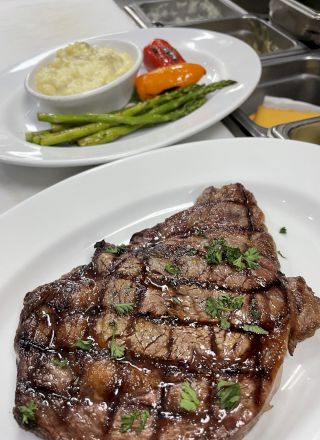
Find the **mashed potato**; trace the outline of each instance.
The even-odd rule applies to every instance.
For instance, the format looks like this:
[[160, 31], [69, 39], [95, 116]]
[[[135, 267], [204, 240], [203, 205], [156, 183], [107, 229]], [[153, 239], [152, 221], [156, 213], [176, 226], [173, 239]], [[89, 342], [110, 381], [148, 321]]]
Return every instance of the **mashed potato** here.
[[53, 96], [60, 95], [64, 96], [82, 93], [102, 86], [117, 78], [130, 69], [133, 63], [130, 55], [124, 52], [118, 52], [106, 47], [96, 47], [84, 42], [77, 42], [57, 51], [55, 58], [47, 64], [40, 67], [35, 76], [35, 82], [36, 90], [43, 94]]

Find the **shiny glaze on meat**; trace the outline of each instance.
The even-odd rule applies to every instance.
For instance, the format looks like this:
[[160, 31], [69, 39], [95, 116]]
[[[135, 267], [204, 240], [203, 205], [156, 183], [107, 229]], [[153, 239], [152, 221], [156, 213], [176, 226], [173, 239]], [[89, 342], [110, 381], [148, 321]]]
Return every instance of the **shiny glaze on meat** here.
[[[40, 287], [26, 295], [15, 342], [18, 359], [15, 417], [19, 424], [46, 439], [57, 440], [148, 439], [152, 440], [241, 439], [257, 420], [269, 402], [288, 346], [292, 352], [297, 342], [313, 334], [320, 324], [320, 303], [301, 278], [287, 280], [280, 270], [274, 243], [264, 224], [264, 217], [253, 196], [239, 183], [218, 189], [211, 187], [204, 191], [192, 208], [172, 216], [163, 223], [134, 235], [127, 250], [119, 257], [105, 252], [110, 244], [98, 241], [92, 263], [77, 268], [57, 281]], [[230, 246], [238, 247], [243, 251], [254, 245], [262, 255], [257, 269], [238, 271], [226, 264], [208, 265], [205, 258], [206, 247], [212, 240], [223, 236]], [[215, 297], [222, 292], [245, 296], [243, 306], [230, 315], [230, 330], [221, 330], [217, 320], [205, 312], [207, 297]], [[221, 378], [240, 383], [241, 401], [233, 410], [220, 409], [217, 397], [217, 383]], [[121, 417], [134, 409], [149, 410], [150, 416], [142, 432], [138, 434], [133, 430], [121, 433]], [[180, 408], [181, 385], [188, 380], [202, 402], [196, 412], [188, 412]], [[259, 325], [268, 331], [268, 336], [243, 331], [242, 324], [254, 323], [249, 309], [253, 297], [260, 314]], [[117, 342], [125, 346], [125, 357], [119, 360], [110, 359], [110, 347], [113, 322], [117, 323]], [[18, 407], [31, 401], [38, 405], [35, 420], [23, 426]], [[116, 314], [112, 303], [134, 303], [134, 310], [124, 317]], [[85, 340], [89, 337], [95, 341], [91, 350], [85, 351], [73, 347], [77, 339]], [[164, 268], [169, 262], [180, 268], [179, 276], [171, 275]], [[69, 360], [66, 368], [57, 367], [53, 361], [60, 358]]]

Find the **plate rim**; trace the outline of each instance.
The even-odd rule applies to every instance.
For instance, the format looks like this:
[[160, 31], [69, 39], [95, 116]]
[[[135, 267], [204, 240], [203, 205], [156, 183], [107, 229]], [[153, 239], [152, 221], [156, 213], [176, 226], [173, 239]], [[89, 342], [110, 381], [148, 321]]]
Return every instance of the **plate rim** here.
[[[81, 180], [85, 176], [102, 172], [110, 167], [121, 167], [123, 163], [142, 159], [149, 156], [167, 154], [184, 149], [191, 149], [203, 146], [203, 147], [210, 146], [210, 144], [226, 144], [235, 142], [253, 144], [258, 143], [267, 143], [271, 144], [276, 143], [282, 148], [290, 148], [289, 145], [296, 145], [298, 149], [307, 148], [314, 151], [320, 155], [320, 148], [315, 144], [303, 141], [261, 137], [233, 137], [235, 138], [212, 139], [188, 142], [168, 146], [166, 149], [157, 149], [148, 151], [134, 155], [124, 157], [118, 160], [101, 164], [98, 166], [87, 169], [70, 176], [47, 187], [36, 193], [0, 214], [0, 236], [2, 231], [1, 227], [1, 223], [7, 216], [11, 215], [17, 210], [21, 210], [25, 206], [41, 197], [45, 194], [60, 188], [74, 181]], [[320, 173], [319, 175], [319, 182], [320, 180]]]
[[[90, 181], [108, 174], [108, 170], [120, 170], [128, 164], [132, 168], [137, 164], [141, 165], [145, 159], [161, 156], [176, 156], [182, 157], [185, 150], [190, 150], [190, 156], [193, 150], [198, 152], [199, 148], [208, 149], [214, 151], [215, 148], [240, 149], [249, 150], [260, 149], [259, 154], [263, 151], [263, 146], [266, 145], [277, 151], [278, 157], [284, 152], [290, 154], [294, 150], [302, 154], [306, 157], [305, 149], [307, 148], [310, 154], [315, 154], [320, 158], [320, 150], [318, 146], [314, 144], [298, 141], [267, 138], [247, 138], [233, 138], [199, 141], [175, 145], [164, 149], [159, 149], [153, 150], [137, 155], [129, 156], [117, 161], [109, 162], [93, 168], [88, 169], [67, 178], [35, 194], [6, 211], [0, 215], [0, 242], [6, 243], [10, 243], [10, 234], [12, 234], [11, 240], [15, 240], [24, 233], [24, 221], [25, 215], [32, 206], [35, 211], [40, 210], [43, 203], [48, 203], [64, 192], [64, 188], [68, 191], [79, 187], [78, 182], [84, 181], [90, 184]], [[10, 227], [12, 222], [17, 222], [18, 218], [19, 231], [10, 232]], [[6, 266], [6, 256], [2, 256], [0, 252], [0, 265]], [[81, 202], [81, 195], [76, 194], [76, 201]], [[73, 212], [70, 204], [68, 208], [70, 216]], [[320, 180], [319, 176], [315, 176], [317, 181]], [[226, 178], [227, 183], [231, 178]], [[0, 279], [0, 291], [2, 285]], [[7, 246], [4, 244], [3, 249]], [[193, 175], [190, 180], [192, 181]]]
[[[166, 157], [171, 156], [183, 157], [184, 149], [192, 150], [199, 154], [199, 148], [205, 148], [209, 153], [211, 158], [216, 157], [214, 153], [217, 148], [225, 151], [223, 148], [229, 143], [230, 149], [237, 150], [243, 146], [242, 153], [247, 153], [256, 148], [256, 156], [262, 159], [265, 152], [264, 146], [272, 146], [271, 150], [274, 153], [278, 152], [279, 161], [286, 157], [288, 165], [293, 158], [288, 156], [289, 151], [299, 152], [299, 158], [305, 157], [305, 161], [309, 159], [320, 158], [320, 150], [318, 146], [310, 143], [261, 138], [233, 138], [235, 139], [212, 140], [202, 141], [186, 144], [182, 144], [165, 149], [155, 150], [147, 152], [142, 155], [133, 156], [125, 158], [120, 161], [105, 164], [95, 168], [85, 171], [62, 181], [40, 192], [28, 199], [12, 208], [0, 216], [0, 236], [7, 233], [3, 230], [4, 218], [8, 226], [13, 216], [17, 217], [22, 226], [25, 218], [20, 214], [27, 208], [33, 208], [44, 200], [48, 203], [47, 196], [51, 197], [57, 193], [63, 193], [64, 188], [71, 185], [76, 186], [80, 179], [85, 179], [84, 184], [96, 174], [101, 175], [108, 175], [111, 168], [117, 171], [124, 166], [127, 167], [134, 162], [139, 163], [144, 157], [149, 158], [154, 162], [158, 162], [159, 155]], [[0, 422], [4, 420], [7, 423], [8, 416], [12, 417], [10, 404], [15, 392], [8, 382], [8, 387], [4, 389], [5, 395], [10, 386], [10, 399], [6, 404]], [[0, 330], [6, 331], [7, 327], [13, 327], [12, 321], [8, 320]], [[3, 280], [0, 278], [0, 286], [1, 296], [6, 293], [3, 288]], [[25, 232], [21, 229], [18, 234], [17, 245], [19, 245], [19, 237]], [[320, 176], [318, 172], [313, 178], [318, 182], [320, 181]], [[21, 429], [17, 438], [25, 438]], [[317, 162], [313, 161], [312, 166], [315, 171], [317, 168]], [[229, 183], [229, 177], [224, 171], [226, 183]], [[317, 193], [317, 203], [320, 203], [320, 195]], [[22, 297], [23, 293], [21, 293], [21, 298], [15, 301], [15, 307]], [[11, 231], [11, 235], [15, 238], [15, 231]], [[177, 185], [174, 180], [173, 181], [170, 186]], [[7, 350], [8, 344], [8, 340], [5, 345], [5, 350]], [[13, 356], [13, 349], [10, 344], [10, 350]], [[14, 249], [10, 249], [11, 254], [14, 255]], [[6, 377], [4, 374], [2, 381], [6, 381]], [[1, 250], [6, 254], [6, 247]], [[272, 180], [272, 174], [270, 174], [270, 183]], [[95, 184], [100, 184], [99, 179]], [[41, 258], [37, 253], [36, 258]], [[77, 197], [81, 199], [81, 193]], [[8, 361], [8, 365], [14, 364]], [[22, 311], [20, 307], [17, 311]], [[9, 279], [9, 284], [12, 280], [13, 279]], [[215, 179], [213, 175], [213, 184]], [[312, 181], [306, 185], [309, 186]], [[10, 418], [13, 424], [14, 420]], [[259, 428], [259, 422], [256, 426]], [[72, 206], [69, 207], [71, 212]], [[284, 438], [289, 439], [286, 435]], [[300, 163], [296, 166], [301, 166]]]

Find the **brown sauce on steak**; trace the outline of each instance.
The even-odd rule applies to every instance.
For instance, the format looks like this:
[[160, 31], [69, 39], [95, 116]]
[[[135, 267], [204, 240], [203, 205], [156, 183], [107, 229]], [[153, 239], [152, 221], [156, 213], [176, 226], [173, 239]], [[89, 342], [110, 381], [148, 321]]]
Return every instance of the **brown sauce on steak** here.
[[[40, 287], [26, 295], [15, 342], [18, 359], [15, 417], [21, 426], [46, 439], [55, 440], [150, 439], [154, 440], [241, 439], [257, 420], [269, 400], [289, 343], [292, 352], [297, 342], [313, 334], [320, 324], [320, 310], [319, 301], [301, 279], [288, 281], [280, 271], [275, 245], [264, 224], [264, 217], [253, 196], [238, 183], [217, 189], [212, 187], [205, 190], [193, 207], [175, 215], [155, 227], [134, 235], [128, 248], [121, 255], [109, 254], [110, 243], [98, 242], [93, 259], [89, 265], [79, 267], [55, 282]], [[212, 265], [206, 261], [206, 246], [223, 236], [229, 246], [237, 247], [243, 252], [254, 246], [259, 252], [260, 258], [258, 268], [238, 270], [224, 262]], [[229, 328], [222, 328], [220, 320], [206, 311], [207, 298], [218, 298], [222, 293], [234, 297], [244, 297], [241, 307], [230, 312], [228, 318]], [[221, 408], [217, 385], [223, 379], [240, 385], [240, 399], [232, 409]], [[187, 381], [199, 400], [196, 410], [188, 411], [181, 406], [181, 386]], [[135, 411], [148, 411], [148, 417], [139, 433], [139, 420], [135, 421], [127, 432], [123, 432], [123, 417]], [[34, 416], [28, 423], [23, 423], [20, 407], [31, 402], [37, 406]], [[124, 355], [116, 359], [111, 356], [112, 341], [124, 348]], [[244, 324], [257, 325], [269, 333], [259, 334], [244, 330]], [[113, 304], [132, 304], [129, 313], [119, 314]], [[78, 341], [91, 341], [88, 349], [79, 348], [74, 344]], [[310, 326], [304, 318], [304, 306], [312, 316]], [[166, 270], [167, 264], [179, 270], [175, 273]], [[252, 315], [253, 300], [258, 316]], [[301, 317], [292, 325], [292, 315]]]

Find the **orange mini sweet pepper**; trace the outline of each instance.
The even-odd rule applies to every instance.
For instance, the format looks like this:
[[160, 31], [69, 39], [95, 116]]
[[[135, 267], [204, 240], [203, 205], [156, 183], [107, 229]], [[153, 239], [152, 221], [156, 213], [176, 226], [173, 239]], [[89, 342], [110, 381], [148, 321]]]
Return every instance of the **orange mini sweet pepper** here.
[[170, 89], [186, 87], [199, 81], [206, 71], [201, 65], [189, 63], [180, 63], [163, 67], [162, 67], [136, 77], [135, 84], [136, 90], [139, 96], [142, 101], [149, 99], [165, 91]]

